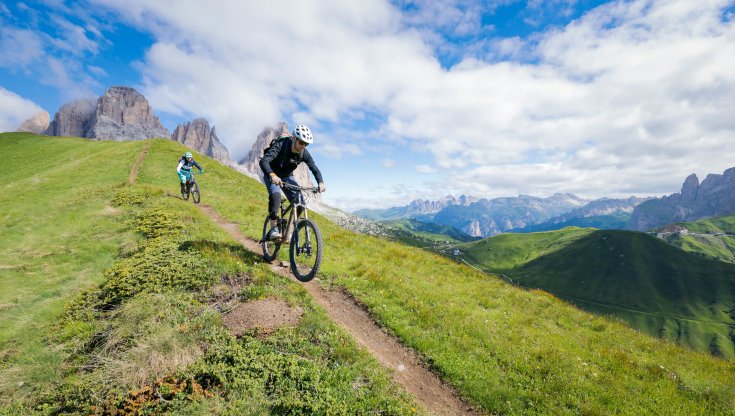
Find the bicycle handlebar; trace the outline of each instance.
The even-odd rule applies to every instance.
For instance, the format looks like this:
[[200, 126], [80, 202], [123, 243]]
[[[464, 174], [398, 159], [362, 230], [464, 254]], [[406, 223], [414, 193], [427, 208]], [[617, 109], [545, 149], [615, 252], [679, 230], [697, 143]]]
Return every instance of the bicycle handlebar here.
[[318, 193], [320, 188], [316, 187], [303, 187], [290, 184], [285, 182], [281, 182], [281, 187], [301, 191], [309, 191], [314, 193]]

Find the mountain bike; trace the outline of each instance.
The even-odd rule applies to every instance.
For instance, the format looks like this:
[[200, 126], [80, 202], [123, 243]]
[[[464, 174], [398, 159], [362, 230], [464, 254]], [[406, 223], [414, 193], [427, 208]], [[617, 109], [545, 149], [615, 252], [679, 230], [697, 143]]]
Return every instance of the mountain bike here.
[[318, 187], [304, 187], [296, 186], [286, 183], [282, 183], [282, 187], [299, 191], [295, 201], [287, 206], [284, 200], [281, 201], [277, 223], [281, 231], [282, 238], [272, 240], [267, 237], [270, 226], [270, 217], [266, 215], [263, 230], [261, 243], [263, 250], [263, 258], [269, 262], [276, 258], [282, 244], [290, 244], [289, 258], [292, 272], [299, 281], [306, 282], [312, 280], [318, 271], [322, 260], [322, 236], [316, 224], [308, 218], [307, 198], [303, 193], [314, 194], [318, 192]]
[[199, 186], [196, 181], [194, 177], [193, 171], [192, 173], [187, 179], [182, 197], [183, 199], [188, 201], [190, 193], [192, 197], [192, 201], [197, 205], [200, 201], [200, 191]]

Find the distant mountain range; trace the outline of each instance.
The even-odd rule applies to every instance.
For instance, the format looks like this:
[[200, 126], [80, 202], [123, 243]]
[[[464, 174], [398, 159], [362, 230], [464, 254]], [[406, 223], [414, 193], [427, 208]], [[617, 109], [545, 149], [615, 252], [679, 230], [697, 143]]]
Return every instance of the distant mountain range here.
[[641, 198], [632, 196], [624, 199], [603, 198], [590, 201], [568, 193], [558, 193], [546, 198], [523, 195], [503, 198], [483, 199], [467, 196], [456, 198], [449, 196], [438, 201], [416, 200], [404, 206], [384, 209], [357, 210], [354, 214], [373, 220], [382, 221], [398, 219], [414, 219], [424, 222], [451, 226], [473, 237], [487, 237], [506, 232], [531, 232], [555, 230], [570, 226], [604, 229], [626, 229], [643, 231], [680, 221], [690, 221], [706, 218], [735, 214], [735, 168], [729, 168], [722, 174], [709, 174], [701, 184], [693, 173], [685, 181], [680, 192], [660, 198], [648, 197]]
[[555, 230], [572, 226], [584, 228], [613, 229], [624, 229], [629, 221], [634, 210], [637, 205], [648, 200], [653, 199], [652, 197], [644, 198], [631, 197], [626, 199], [614, 199], [604, 198], [592, 201], [584, 206], [545, 221], [541, 223], [528, 226], [514, 232], [533, 232]]
[[404, 206], [385, 209], [364, 209], [353, 212], [354, 214], [370, 220], [383, 221], [402, 219], [414, 219], [419, 218], [426, 219], [431, 217], [445, 208], [452, 205], [467, 206], [479, 200], [478, 198], [463, 195], [456, 197], [449, 195], [442, 199], [434, 201], [428, 200], [415, 200]]

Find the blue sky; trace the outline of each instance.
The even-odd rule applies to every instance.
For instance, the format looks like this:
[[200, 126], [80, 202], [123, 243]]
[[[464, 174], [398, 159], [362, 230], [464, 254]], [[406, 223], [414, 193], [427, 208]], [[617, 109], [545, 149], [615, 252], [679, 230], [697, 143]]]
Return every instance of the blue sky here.
[[130, 85], [144, 94], [170, 131], [180, 122], [203, 116], [216, 126], [219, 136], [236, 160], [246, 153], [261, 130], [280, 121], [311, 126], [317, 139], [311, 149], [329, 188], [324, 200], [346, 210], [404, 204], [415, 198], [435, 199], [448, 194], [493, 197], [525, 194], [544, 196], [567, 191], [589, 198], [659, 195], [675, 192], [690, 172], [703, 177], [735, 165], [735, 0], [598, 1], [584, 0], [494, 0], [486, 1], [371, 0], [359, 2], [282, 0], [277, 2], [138, 0], [88, 0], [74, 2], [40, 1], [0, 3], [0, 131], [13, 131], [24, 119], [43, 109], [51, 114], [71, 99], [100, 96], [111, 85]]

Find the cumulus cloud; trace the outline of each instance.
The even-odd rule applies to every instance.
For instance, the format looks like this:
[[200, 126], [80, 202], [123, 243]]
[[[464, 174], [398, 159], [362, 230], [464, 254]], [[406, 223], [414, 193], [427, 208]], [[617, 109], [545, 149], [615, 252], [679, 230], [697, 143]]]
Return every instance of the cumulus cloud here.
[[24, 99], [12, 92], [0, 87], [0, 132], [5, 132], [14, 131], [26, 120], [36, 114], [43, 111], [41, 107], [31, 101]]
[[[415, 13], [379, 0], [360, 2], [303, 2], [295, 0], [264, 4], [221, 1], [215, 8], [196, 1], [94, 1], [109, 7], [142, 30], [151, 30], [156, 40], [139, 67], [144, 76], [141, 87], [155, 107], [177, 115], [202, 114], [214, 122], [233, 155], [243, 155], [264, 125], [280, 119], [297, 118], [327, 129], [347, 115], [368, 111], [382, 114], [384, 140], [425, 146], [437, 162], [426, 168], [447, 172], [446, 190], [461, 189], [466, 176], [477, 177], [481, 192], [534, 193], [569, 191], [595, 196], [623, 193], [667, 193], [689, 173], [721, 172], [735, 161], [735, 100], [735, 24], [722, 13], [732, 0], [615, 1], [598, 7], [564, 27], [535, 35], [534, 39], [477, 39], [491, 54], [483, 56], [473, 52], [447, 70], [437, 61], [436, 51], [451, 24], [458, 29], [450, 35], [493, 29], [481, 26], [478, 7], [493, 7], [502, 3], [405, 1], [397, 3], [420, 5]], [[570, 14], [575, 1], [557, 0], [555, 11]], [[357, 148], [340, 153], [327, 142], [324, 153], [336, 157], [356, 154]], [[546, 14], [541, 2], [530, 2]]]
[[414, 168], [417, 173], [426, 174], [430, 174], [435, 172], [435, 171], [431, 166], [427, 165], [418, 165]]

